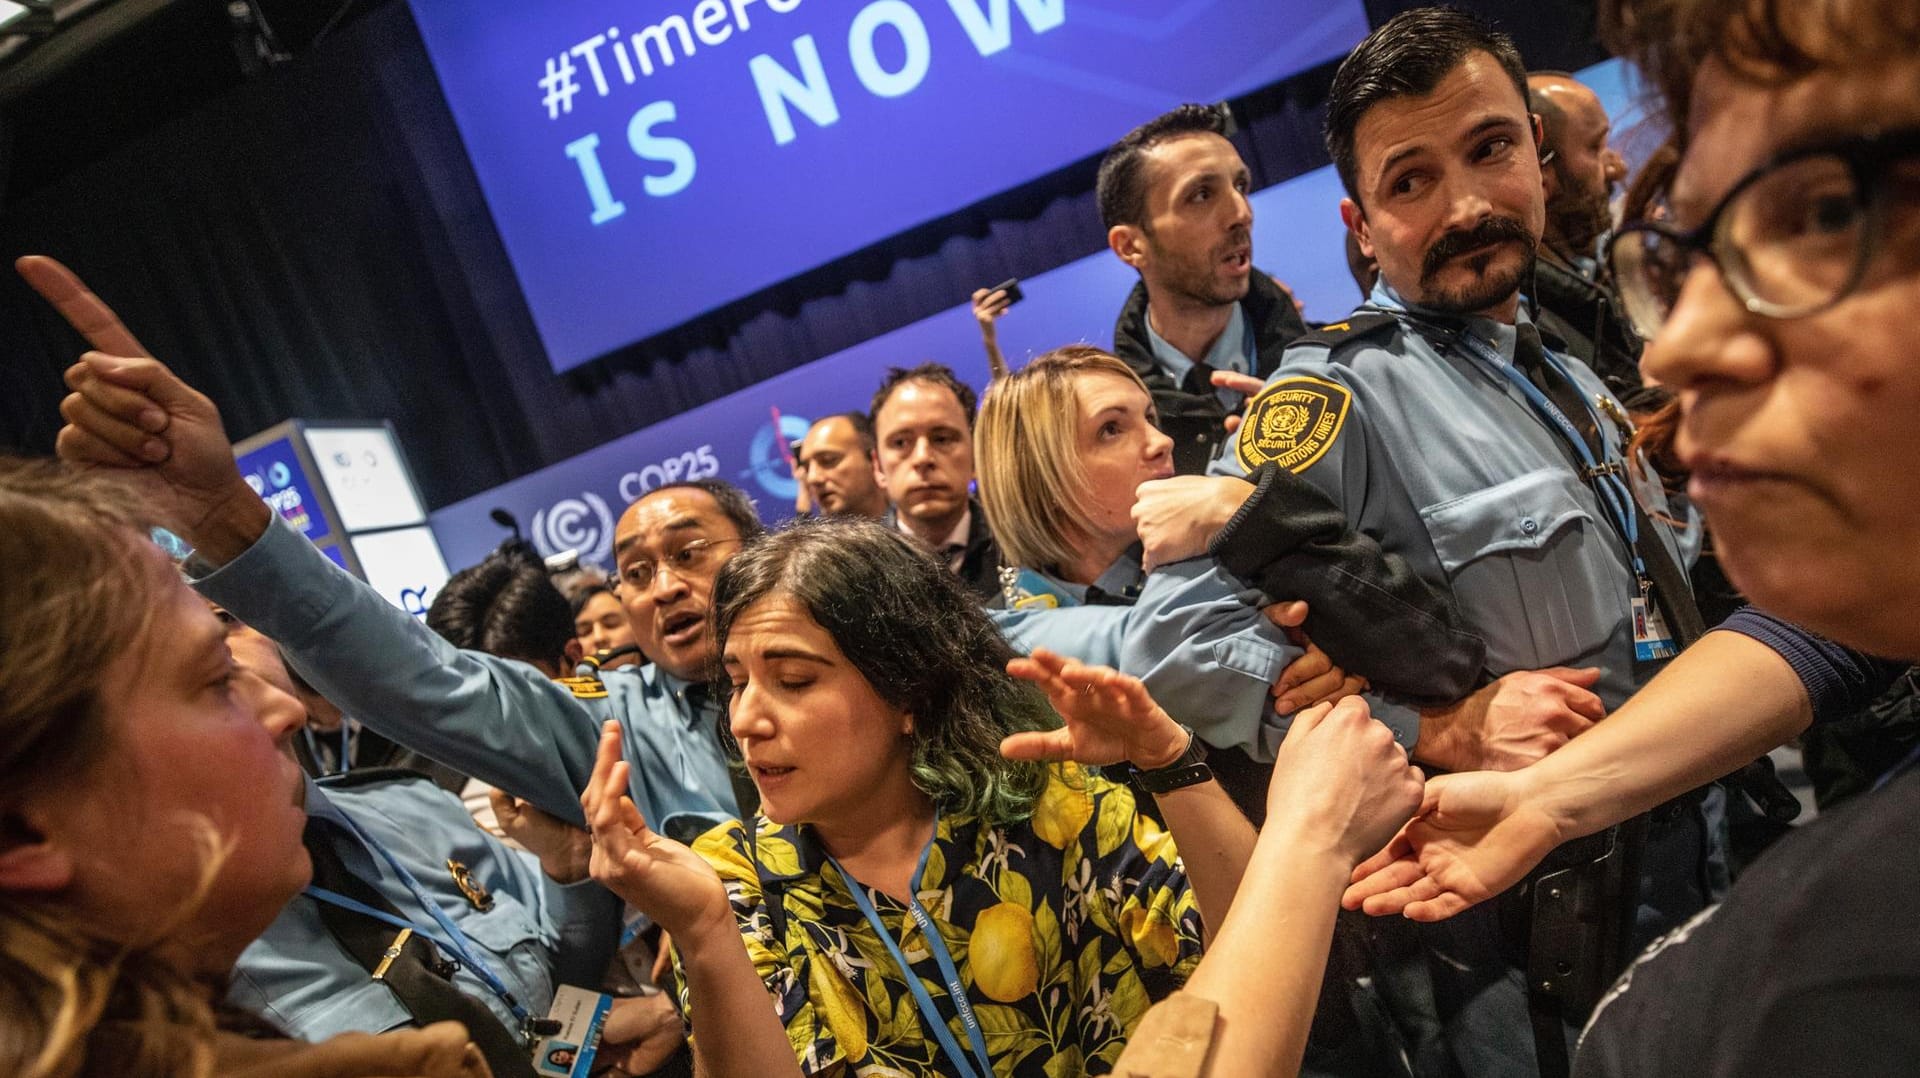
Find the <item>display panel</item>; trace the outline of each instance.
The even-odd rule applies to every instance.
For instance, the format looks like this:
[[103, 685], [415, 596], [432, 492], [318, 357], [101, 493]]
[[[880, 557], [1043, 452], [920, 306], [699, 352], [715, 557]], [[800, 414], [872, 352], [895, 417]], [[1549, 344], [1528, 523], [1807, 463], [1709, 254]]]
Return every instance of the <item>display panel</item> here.
[[422, 618], [450, 574], [430, 528], [422, 526], [357, 536], [351, 542], [367, 583], [384, 598], [408, 613]]
[[510, 5], [499, 0], [411, 0], [417, 21], [554, 369], [563, 370], [1095, 153], [1137, 124], [1182, 101], [1216, 101], [1240, 95], [1340, 55], [1365, 36], [1367, 20], [1359, 0], [687, 0], [641, 5], [605, 0]]
[[387, 427], [339, 428], [308, 426], [305, 430], [306, 442], [345, 530], [352, 532], [425, 523], [425, 512], [402, 463], [392, 432]]

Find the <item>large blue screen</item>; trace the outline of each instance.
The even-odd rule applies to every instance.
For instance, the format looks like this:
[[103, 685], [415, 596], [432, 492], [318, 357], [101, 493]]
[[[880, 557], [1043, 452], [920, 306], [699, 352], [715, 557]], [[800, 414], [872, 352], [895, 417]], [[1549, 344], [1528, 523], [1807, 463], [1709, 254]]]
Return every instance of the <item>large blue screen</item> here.
[[553, 366], [561, 371], [1094, 153], [1136, 124], [1183, 100], [1214, 101], [1244, 93], [1344, 53], [1367, 32], [1360, 0], [629, 0], [411, 0], [417, 21]]

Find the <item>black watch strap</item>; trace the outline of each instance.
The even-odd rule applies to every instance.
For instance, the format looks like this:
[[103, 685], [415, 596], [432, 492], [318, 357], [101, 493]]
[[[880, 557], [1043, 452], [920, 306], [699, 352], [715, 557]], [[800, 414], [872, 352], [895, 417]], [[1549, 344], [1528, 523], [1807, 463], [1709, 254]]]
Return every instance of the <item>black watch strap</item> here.
[[1188, 736], [1187, 747], [1180, 757], [1165, 766], [1152, 769], [1129, 768], [1133, 779], [1140, 788], [1152, 794], [1159, 794], [1206, 782], [1213, 778], [1212, 769], [1205, 764], [1206, 752], [1205, 746], [1190, 729], [1182, 725]]

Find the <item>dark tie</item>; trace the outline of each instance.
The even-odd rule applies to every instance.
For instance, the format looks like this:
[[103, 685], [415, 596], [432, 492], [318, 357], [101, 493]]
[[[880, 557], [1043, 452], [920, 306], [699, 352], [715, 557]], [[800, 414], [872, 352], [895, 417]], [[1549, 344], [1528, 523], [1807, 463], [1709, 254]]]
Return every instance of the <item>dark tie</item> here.
[[[1633, 546], [1654, 587], [1655, 597], [1680, 647], [1685, 648], [1706, 631], [1683, 569], [1669, 552], [1643, 508], [1639, 510], [1640, 526]], [[1539, 333], [1530, 322], [1516, 325], [1515, 364], [1569, 419], [1596, 460], [1605, 460], [1604, 442], [1579, 388], [1548, 363]], [[1586, 474], [1584, 463], [1569, 445], [1576, 467]]]

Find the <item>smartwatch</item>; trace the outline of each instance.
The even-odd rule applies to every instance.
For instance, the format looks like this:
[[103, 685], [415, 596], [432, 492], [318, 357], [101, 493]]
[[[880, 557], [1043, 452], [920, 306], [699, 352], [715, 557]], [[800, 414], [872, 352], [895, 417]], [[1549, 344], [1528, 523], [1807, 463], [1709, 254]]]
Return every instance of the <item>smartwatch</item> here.
[[1132, 778], [1141, 789], [1153, 794], [1160, 794], [1209, 781], [1214, 775], [1205, 762], [1207, 749], [1190, 728], [1180, 724], [1188, 737], [1187, 747], [1179, 757], [1167, 765], [1151, 769], [1143, 769], [1129, 765]]

